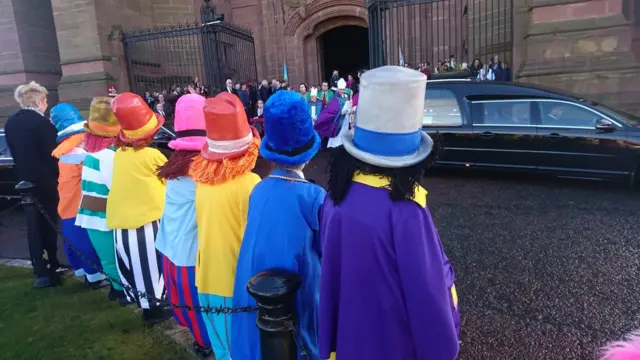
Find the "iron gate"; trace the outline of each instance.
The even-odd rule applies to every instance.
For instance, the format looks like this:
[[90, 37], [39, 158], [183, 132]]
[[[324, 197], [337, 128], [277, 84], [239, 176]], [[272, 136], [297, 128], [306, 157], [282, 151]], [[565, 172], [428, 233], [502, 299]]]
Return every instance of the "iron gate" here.
[[431, 62], [432, 69], [440, 61], [447, 62], [453, 54], [456, 64], [471, 64], [475, 58], [488, 65], [491, 58], [497, 55], [500, 61], [511, 63], [513, 35], [512, 0], [368, 0], [369, 21], [370, 65], [374, 67], [391, 64], [397, 65], [403, 62], [414, 68], [422, 63]]
[[145, 91], [154, 92], [170, 91], [177, 87], [200, 86], [207, 90], [208, 95], [214, 95], [223, 87], [227, 78], [231, 78], [235, 83], [256, 82], [257, 76], [254, 40], [250, 31], [224, 22], [222, 15], [216, 15], [214, 9], [207, 4], [201, 9], [202, 24], [179, 24], [150, 29], [125, 32], [123, 39], [128, 74], [131, 91], [142, 95]]

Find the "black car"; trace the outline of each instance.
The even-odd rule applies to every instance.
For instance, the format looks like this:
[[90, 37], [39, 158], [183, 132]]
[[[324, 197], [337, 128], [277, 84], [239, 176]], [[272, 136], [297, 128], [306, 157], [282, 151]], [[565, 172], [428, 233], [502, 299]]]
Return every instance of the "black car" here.
[[[19, 194], [14, 189], [17, 184], [17, 176], [15, 172], [13, 159], [12, 158], [5, 137], [4, 129], [0, 129], [0, 198], [19, 198]], [[164, 127], [163, 126], [154, 138], [153, 146], [159, 149], [165, 156], [169, 157], [172, 151], [168, 146], [168, 143], [175, 138], [174, 132]]]
[[436, 166], [521, 170], [548, 173], [556, 176], [605, 180], [623, 180], [636, 185], [640, 176], [640, 118], [605, 106], [581, 97], [544, 88], [513, 83], [467, 80], [428, 80], [425, 101], [423, 127], [431, 136], [440, 138], [443, 151], [437, 162]]

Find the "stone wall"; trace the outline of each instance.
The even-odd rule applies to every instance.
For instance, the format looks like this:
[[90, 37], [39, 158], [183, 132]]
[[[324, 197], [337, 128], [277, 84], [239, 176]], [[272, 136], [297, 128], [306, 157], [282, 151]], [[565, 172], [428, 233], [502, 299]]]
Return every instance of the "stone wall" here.
[[2, 30], [2, 36], [0, 40], [0, 126], [4, 125], [4, 120], [19, 108], [13, 97], [15, 88], [19, 85], [32, 81], [38, 82], [50, 90], [49, 101], [53, 105], [58, 102], [57, 83], [61, 75], [60, 61], [53, 20], [51, 3], [34, 0], [0, 0], [0, 26]]
[[519, 81], [548, 85], [582, 95], [607, 104], [640, 114], [640, 104], [637, 100], [640, 96], [640, 63], [636, 55], [635, 27], [623, 0], [593, 0], [578, 2], [566, 0], [534, 0], [530, 14], [526, 45], [526, 59], [518, 76]]

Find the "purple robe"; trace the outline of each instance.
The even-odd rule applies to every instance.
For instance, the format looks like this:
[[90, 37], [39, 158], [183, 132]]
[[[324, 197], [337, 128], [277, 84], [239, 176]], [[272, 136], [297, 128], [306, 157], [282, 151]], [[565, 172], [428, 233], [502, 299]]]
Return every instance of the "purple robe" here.
[[319, 345], [321, 358], [327, 359], [331, 352], [336, 352], [337, 360], [365, 359], [370, 360], [454, 360], [458, 353], [459, 314], [453, 301], [454, 272], [444, 251], [426, 203], [426, 192], [421, 187], [413, 201], [392, 202], [388, 190], [381, 188], [389, 182], [376, 176], [356, 175], [345, 200], [336, 207], [328, 196], [322, 208], [320, 236], [323, 248], [320, 296]]
[[336, 93], [326, 107], [322, 111], [314, 124], [314, 128], [319, 135], [323, 137], [333, 138], [338, 134], [340, 127], [345, 116], [341, 115], [341, 111], [345, 101], [348, 100]]

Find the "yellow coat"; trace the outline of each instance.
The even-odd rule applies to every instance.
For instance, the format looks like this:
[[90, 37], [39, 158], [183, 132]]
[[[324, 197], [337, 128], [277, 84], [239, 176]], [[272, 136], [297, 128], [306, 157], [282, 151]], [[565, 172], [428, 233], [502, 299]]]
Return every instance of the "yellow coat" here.
[[211, 294], [226, 297], [232, 297], [238, 256], [246, 225], [250, 192], [260, 180], [259, 176], [251, 172], [220, 184], [212, 185], [197, 183], [196, 188], [196, 219], [198, 227], [198, 250], [196, 266], [196, 284], [200, 293]]

